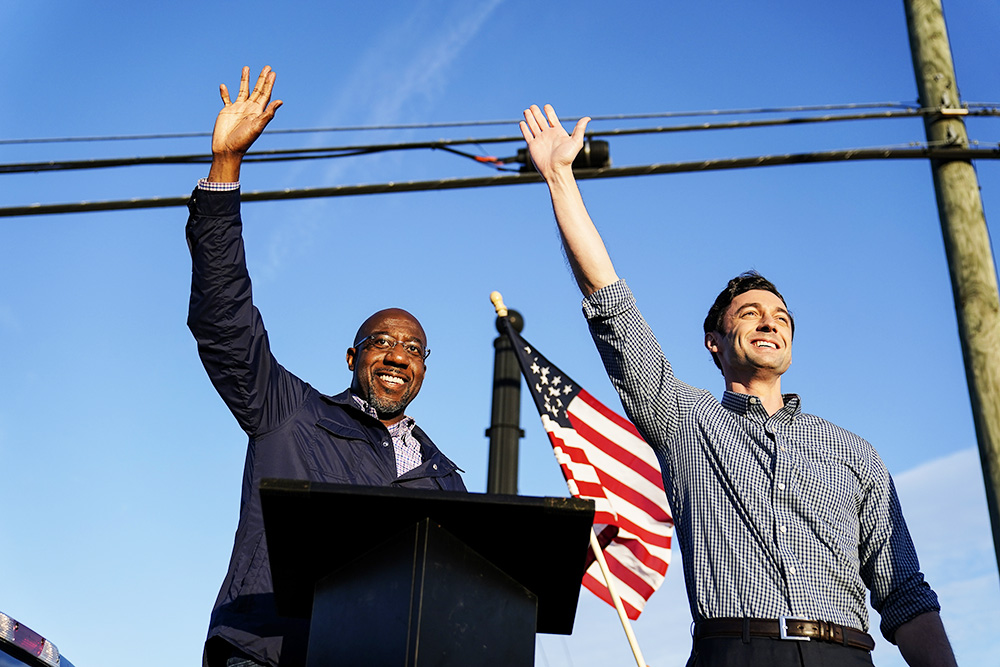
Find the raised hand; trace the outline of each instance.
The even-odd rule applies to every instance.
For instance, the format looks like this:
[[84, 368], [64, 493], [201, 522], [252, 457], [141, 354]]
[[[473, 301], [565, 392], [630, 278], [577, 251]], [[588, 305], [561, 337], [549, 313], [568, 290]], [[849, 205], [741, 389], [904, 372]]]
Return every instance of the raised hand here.
[[239, 92], [235, 101], [231, 101], [228, 89], [225, 84], [220, 84], [220, 93], [225, 106], [217, 116], [212, 139], [213, 164], [208, 180], [221, 181], [239, 181], [239, 170], [243, 156], [262, 132], [282, 104], [282, 100], [270, 101], [276, 75], [267, 65], [261, 72], [252, 91], [249, 88], [249, 67], [243, 67]]
[[537, 170], [546, 180], [562, 169], [571, 169], [572, 164], [583, 145], [585, 129], [591, 119], [587, 117], [581, 118], [577, 123], [571, 135], [567, 133], [560, 123], [552, 106], [547, 104], [544, 108], [544, 115], [537, 105], [533, 105], [524, 111], [524, 119], [519, 125], [528, 147], [533, 162]]
[[585, 297], [618, 279], [607, 251], [586, 209], [572, 170], [572, 164], [583, 145], [585, 129], [591, 118], [585, 117], [579, 120], [570, 136], [561, 125], [551, 105], [545, 105], [545, 115], [535, 104], [523, 112], [525, 119], [519, 125], [536, 168], [548, 185], [554, 211], [566, 254], [578, 284]]

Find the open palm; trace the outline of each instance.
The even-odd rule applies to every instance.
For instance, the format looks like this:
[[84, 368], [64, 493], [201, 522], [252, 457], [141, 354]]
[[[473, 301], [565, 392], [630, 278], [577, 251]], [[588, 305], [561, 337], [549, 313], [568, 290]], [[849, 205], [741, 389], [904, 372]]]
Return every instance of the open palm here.
[[262, 70], [252, 91], [249, 90], [249, 67], [243, 67], [240, 88], [235, 102], [230, 100], [229, 92], [225, 84], [220, 84], [220, 92], [224, 105], [216, 120], [212, 141], [212, 150], [214, 155], [244, 155], [273, 117], [277, 108], [283, 103], [279, 100], [269, 102], [276, 75], [268, 66]]
[[544, 177], [561, 168], [570, 167], [583, 145], [585, 129], [591, 118], [586, 117], [579, 120], [571, 135], [567, 133], [560, 123], [552, 106], [545, 105], [543, 114], [537, 105], [533, 105], [524, 112], [525, 120], [520, 123], [520, 128], [525, 139], [533, 162], [537, 170]]

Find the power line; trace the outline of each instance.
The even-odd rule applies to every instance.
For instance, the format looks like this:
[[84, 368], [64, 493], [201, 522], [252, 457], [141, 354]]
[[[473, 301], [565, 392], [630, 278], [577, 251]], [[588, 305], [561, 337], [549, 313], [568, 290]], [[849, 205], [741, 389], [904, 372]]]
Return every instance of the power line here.
[[[520, 142], [524, 139], [519, 135], [447, 140], [290, 149], [258, 150], [248, 154], [244, 162], [273, 162], [299, 160], [327, 159], [385, 152], [434, 149], [445, 150], [486, 163], [495, 165], [513, 163], [516, 158], [499, 158], [476, 156], [449, 148], [462, 145], [482, 145]], [[849, 114], [763, 119], [609, 130], [588, 132], [587, 137], [608, 137], [715, 130], [758, 128], [834, 122], [893, 119], [918, 117], [940, 111], [910, 108], [900, 111], [887, 111]], [[79, 170], [132, 166], [189, 164], [207, 164], [211, 162], [211, 154], [190, 154], [170, 156], [137, 157], [0, 164], [0, 174]], [[977, 109], [968, 111], [967, 115], [1000, 115], [998, 109]]]
[[[913, 103], [895, 102], [858, 103], [800, 106], [750, 108], [740, 109], [637, 113], [591, 116], [593, 121], [614, 121], [709, 116], [788, 113], [804, 113], [826, 111], [864, 109], [905, 109], [920, 112], [919, 106]], [[281, 129], [273, 128], [268, 130], [268, 135], [347, 132], [433, 129], [513, 125], [521, 119], [501, 119], [497, 120], [438, 122], [398, 124]], [[212, 132], [182, 132], [178, 133], [164, 133], [96, 136], [10, 139], [0, 139], [0, 145], [96, 142], [109, 142], [197, 138], [211, 137]], [[1000, 115], [1000, 103], [967, 103], [966, 107], [993, 111], [995, 115]], [[562, 119], [567, 122], [576, 122], [580, 117]]]
[[[874, 148], [736, 158], [581, 170], [575, 172], [579, 180], [676, 173], [711, 171], [798, 164], [811, 164], [859, 160], [902, 159], [961, 160], [1000, 159], [1000, 148], [976, 149], [925, 146], [913, 148]], [[536, 172], [482, 177], [387, 183], [242, 193], [241, 200], [247, 202], [316, 198], [487, 187], [539, 182], [543, 179]], [[174, 207], [184, 206], [189, 199], [185, 197], [176, 197], [62, 204], [43, 204], [0, 208], [0, 217], [14, 217], [55, 214]]]

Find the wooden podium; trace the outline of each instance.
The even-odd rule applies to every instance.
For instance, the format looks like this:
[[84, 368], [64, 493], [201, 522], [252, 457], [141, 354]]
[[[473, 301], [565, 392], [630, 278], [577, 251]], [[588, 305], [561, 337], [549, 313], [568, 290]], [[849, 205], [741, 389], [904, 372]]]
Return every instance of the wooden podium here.
[[534, 665], [535, 633], [571, 634], [587, 555], [594, 510], [592, 501], [572, 498], [541, 498], [338, 485], [296, 480], [263, 479], [259, 487], [277, 609], [282, 615], [311, 618], [307, 667], [360, 666], [439, 667], [505, 667]]

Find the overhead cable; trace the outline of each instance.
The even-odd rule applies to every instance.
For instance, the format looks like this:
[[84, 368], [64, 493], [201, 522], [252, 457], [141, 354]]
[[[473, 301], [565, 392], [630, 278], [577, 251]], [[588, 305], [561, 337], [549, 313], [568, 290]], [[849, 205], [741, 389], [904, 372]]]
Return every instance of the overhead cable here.
[[[439, 149], [446, 150], [450, 147], [464, 145], [479, 145], [522, 142], [524, 138], [518, 134], [509, 136], [361, 145], [290, 149], [256, 150], [246, 155], [245, 162], [271, 162], [312, 159], [326, 159], [384, 152], [423, 149]], [[586, 133], [588, 137], [607, 137], [714, 130], [757, 128], [833, 122], [909, 118], [923, 114], [920, 109], [908, 109], [900, 111], [885, 111], [879, 112], [750, 120], [594, 131]], [[170, 156], [138, 157], [0, 164], [0, 174], [76, 170], [131, 166], [179, 164], [206, 164], [212, 161], [209, 153]], [[512, 158], [484, 158], [457, 151], [450, 151], [481, 162], [494, 164], [509, 162]], [[997, 115], [986, 110], [970, 111], [968, 115]]]
[[[971, 160], [988, 159], [1000, 159], [1000, 147], [983, 149], [926, 146], [922, 147], [896, 148], [888, 147], [750, 157], [579, 170], [574, 173], [579, 180], [690, 172], [697, 172], [799, 164], [810, 164], [862, 160], [895, 159]], [[395, 182], [376, 184], [296, 189], [241, 193], [242, 202], [268, 201], [316, 198], [499, 186], [538, 182], [542, 180], [536, 172], [471, 178], [457, 178], [426, 181]], [[0, 217], [8, 217], [153, 208], [178, 207], [186, 205], [188, 197], [178, 197], [58, 204], [42, 204], [0, 208]]]
[[[590, 116], [593, 121], [628, 120], [759, 114], [795, 113], [878, 108], [920, 110], [918, 104], [899, 102], [881, 102], [754, 108], [620, 114]], [[273, 128], [268, 130], [268, 135], [287, 134], [404, 130], [437, 129], [443, 128], [512, 125], [518, 123], [519, 119], [439, 122], [285, 129]], [[198, 138], [211, 136], [211, 132], [167, 133], [70, 137], [0, 139], [0, 145], [55, 143], [103, 142]], [[965, 106], [997, 109], [1000, 104], [982, 103], [969, 103]], [[562, 119], [567, 122], [576, 122], [580, 117]]]

